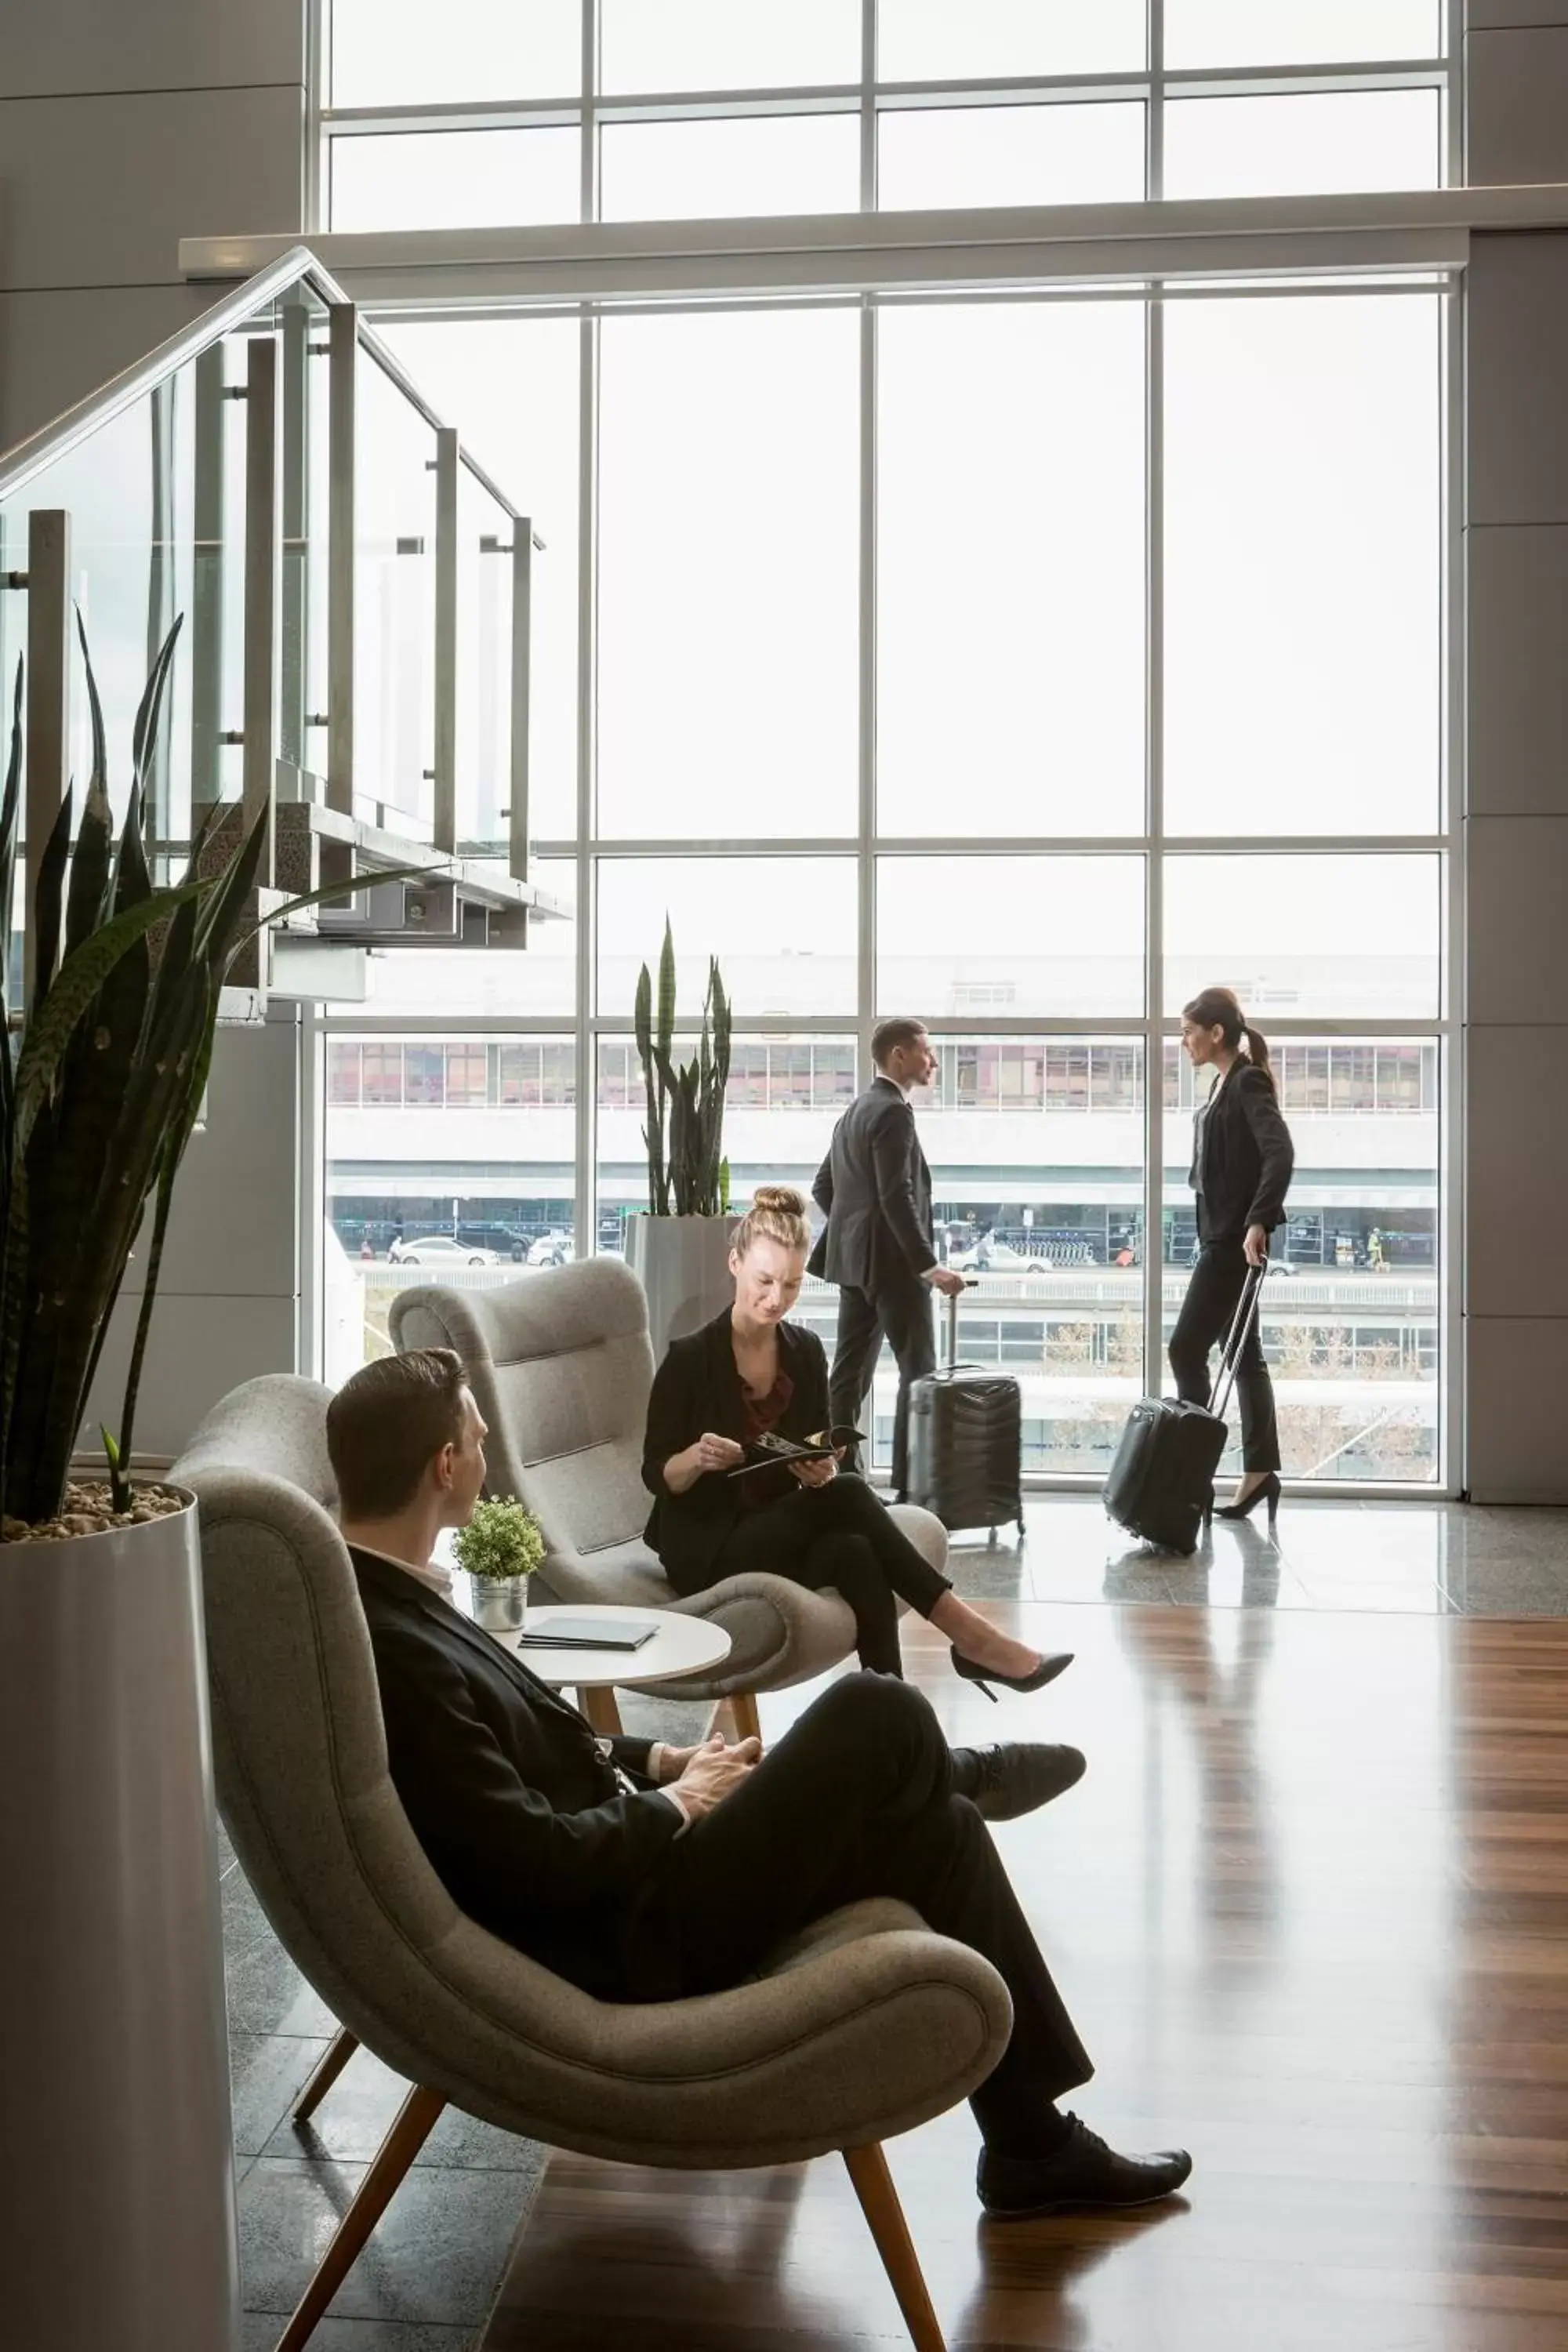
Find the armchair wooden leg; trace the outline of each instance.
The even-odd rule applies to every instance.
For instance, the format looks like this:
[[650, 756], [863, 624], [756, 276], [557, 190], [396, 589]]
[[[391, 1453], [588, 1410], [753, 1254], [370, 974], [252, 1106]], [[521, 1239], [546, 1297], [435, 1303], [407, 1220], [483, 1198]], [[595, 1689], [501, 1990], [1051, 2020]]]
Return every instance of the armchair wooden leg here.
[[301, 2352], [447, 2104], [441, 2094], [417, 2085], [409, 2092], [277, 2347], [275, 2352]]
[[356, 2037], [345, 2028], [341, 2028], [300, 2094], [291, 2110], [291, 2119], [297, 2123], [304, 2123], [313, 2114], [359, 2045]]
[[917, 2352], [945, 2352], [944, 2340], [881, 2145], [874, 2144], [842, 2151], [849, 2175]]
[[731, 1693], [730, 1702], [738, 1740], [752, 1737], [761, 1738], [761, 1727], [756, 1696], [752, 1691]]

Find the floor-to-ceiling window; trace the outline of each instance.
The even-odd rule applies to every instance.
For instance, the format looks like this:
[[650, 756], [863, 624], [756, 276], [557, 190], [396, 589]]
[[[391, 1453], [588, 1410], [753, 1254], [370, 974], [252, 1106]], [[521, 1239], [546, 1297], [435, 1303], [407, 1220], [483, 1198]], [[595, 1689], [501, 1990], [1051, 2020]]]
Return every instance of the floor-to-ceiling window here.
[[[921, 1112], [944, 1250], [974, 1274], [963, 1349], [1019, 1374], [1030, 1470], [1102, 1472], [1131, 1400], [1160, 1374], [1194, 1240], [1186, 1169], [1194, 1087], [1173, 1045], [1182, 1003], [1207, 981], [1230, 983], [1269, 1037], [1299, 1166], [1263, 1318], [1292, 1475], [1425, 1481], [1440, 1471], [1448, 1028], [1446, 976], [1445, 395], [1450, 289], [1439, 272], [1380, 274], [819, 295], [787, 289], [698, 304], [565, 300], [507, 317], [390, 316], [384, 331], [536, 526], [531, 809], [539, 877], [563, 908], [520, 954], [380, 957], [368, 1005], [330, 1024], [326, 1132], [345, 1346], [383, 1344], [386, 1296], [439, 1255], [471, 1284], [619, 1241], [625, 1215], [645, 1200], [631, 992], [671, 920], [689, 1018], [717, 954], [738, 1012], [727, 1139], [738, 1198], [768, 1174], [809, 1181], [881, 1013], [913, 1010], [931, 1022], [942, 1067]], [[336, 0], [325, 174], [334, 227], [672, 219], [1428, 186], [1446, 175], [1444, 9], [1415, 0], [976, 5], [603, 1], [586, 32], [577, 5], [441, 12]], [[808, 1293], [801, 1311], [828, 1328], [832, 1296]]]

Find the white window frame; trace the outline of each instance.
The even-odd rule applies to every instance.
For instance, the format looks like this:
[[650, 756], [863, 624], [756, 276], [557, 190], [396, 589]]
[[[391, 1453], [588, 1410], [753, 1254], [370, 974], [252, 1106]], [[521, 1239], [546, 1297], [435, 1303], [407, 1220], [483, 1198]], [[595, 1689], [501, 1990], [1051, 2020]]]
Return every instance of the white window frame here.
[[[313, 1017], [312, 1032], [572, 1035], [577, 1050], [575, 1209], [578, 1234], [596, 1237], [596, 1071], [599, 1037], [629, 1034], [630, 1018], [595, 1010], [595, 866], [605, 856], [855, 855], [859, 877], [857, 1003], [838, 1015], [791, 1018], [792, 1035], [855, 1034], [864, 1071], [876, 1013], [876, 858], [885, 855], [1142, 855], [1146, 877], [1145, 1000], [1142, 1015], [1117, 1021], [982, 1013], [931, 1021], [932, 1034], [1136, 1036], [1144, 1045], [1144, 1345], [1147, 1384], [1162, 1386], [1163, 1044], [1180, 1028], [1162, 1009], [1163, 775], [1161, 417], [1165, 305], [1199, 294], [1319, 290], [1310, 281], [1447, 298], [1443, 798], [1439, 831], [1415, 835], [1180, 838], [1179, 854], [1273, 855], [1416, 851], [1441, 856], [1444, 879], [1443, 994], [1429, 1022], [1269, 1020], [1271, 1038], [1404, 1037], [1436, 1040], [1442, 1097], [1438, 1202], [1442, 1382], [1438, 1475], [1432, 1483], [1317, 1482], [1322, 1494], [1453, 1495], [1463, 1459], [1462, 1256], [1463, 867], [1461, 337], [1458, 314], [1471, 229], [1568, 225], [1568, 190], [1450, 190], [1368, 197], [1262, 198], [1004, 212], [876, 215], [875, 117], [890, 87], [875, 83], [871, 0], [865, 0], [862, 212], [789, 220], [595, 225], [595, 120], [787, 110], [844, 95], [822, 90], [594, 100], [593, 7], [584, 8], [583, 223], [571, 228], [315, 236], [310, 240], [326, 267], [365, 308], [397, 317], [574, 315], [580, 320], [578, 774], [574, 834], [534, 845], [538, 856], [574, 859], [577, 886], [575, 1013], [514, 1017], [376, 1014], [368, 1007]], [[877, 835], [875, 821], [875, 378], [879, 311], [904, 299], [1080, 300], [1092, 282], [1096, 298], [1147, 301], [1149, 671], [1144, 831], [1133, 836], [913, 839]], [[860, 735], [857, 831], [832, 838], [645, 840], [598, 836], [594, 826], [598, 320], [613, 310], [711, 308], [716, 299], [746, 308], [781, 299], [856, 307], [861, 318]], [[1458, 0], [1450, 0], [1448, 59], [1355, 68], [1168, 76], [1159, 67], [1163, 0], [1152, 0], [1153, 59], [1136, 85], [1149, 101], [1149, 187], [1159, 189], [1159, 100], [1166, 87], [1408, 87], [1447, 81], [1451, 156], [1459, 119]], [[278, 239], [188, 239], [181, 261], [190, 277], [232, 276], [263, 266]], [[487, 105], [483, 110], [312, 111], [312, 136], [351, 135], [418, 111], [420, 123], [522, 118]], [[933, 95], [991, 102], [1083, 94], [1083, 85], [933, 85]], [[1030, 1484], [1092, 1487], [1098, 1480], [1034, 1474]], [[321, 1327], [307, 1297], [306, 1331]], [[310, 1057], [319, 1100], [321, 1056]]]

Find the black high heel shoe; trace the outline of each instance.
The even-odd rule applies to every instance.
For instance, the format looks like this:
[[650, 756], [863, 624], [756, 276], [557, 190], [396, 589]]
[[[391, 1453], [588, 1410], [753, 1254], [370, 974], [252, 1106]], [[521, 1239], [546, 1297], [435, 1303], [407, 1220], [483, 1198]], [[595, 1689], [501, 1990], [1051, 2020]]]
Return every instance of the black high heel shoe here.
[[1249, 1519], [1260, 1500], [1267, 1500], [1268, 1526], [1271, 1535], [1275, 1528], [1282, 1488], [1279, 1473], [1271, 1471], [1248, 1495], [1245, 1501], [1217, 1507], [1213, 1516], [1228, 1520]]
[[995, 1692], [989, 1686], [994, 1681], [1015, 1692], [1026, 1693], [1038, 1690], [1053, 1680], [1073, 1662], [1074, 1654], [1052, 1654], [1041, 1656], [1037, 1667], [1024, 1676], [1010, 1676], [982, 1666], [953, 1649], [949, 1650], [953, 1671], [963, 1680], [977, 1685], [993, 1703], [996, 1703]]

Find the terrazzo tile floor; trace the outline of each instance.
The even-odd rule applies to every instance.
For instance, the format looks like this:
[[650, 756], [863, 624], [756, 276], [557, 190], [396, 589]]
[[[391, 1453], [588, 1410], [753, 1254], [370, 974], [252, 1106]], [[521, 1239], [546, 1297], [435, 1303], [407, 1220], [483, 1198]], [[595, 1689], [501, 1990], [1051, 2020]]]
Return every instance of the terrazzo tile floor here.
[[[972, 1601], [1033, 1601], [1073, 1609], [1136, 1601], [1194, 1607], [1568, 1617], [1568, 1510], [1503, 1509], [1423, 1502], [1284, 1500], [1273, 1542], [1263, 1520], [1219, 1526], [1191, 1561], [1134, 1543], [1108, 1522], [1097, 1496], [1054, 1494], [1027, 1498], [1025, 1540], [958, 1540], [952, 1554], [956, 1588]], [[288, 2110], [335, 2029], [335, 2021], [279, 1948], [225, 1842], [223, 1890], [247, 2352], [269, 2352], [407, 2086], [363, 2052], [358, 2052], [310, 2126], [296, 2129]], [[450, 2111], [438, 2125], [312, 2342], [312, 2352], [474, 2352], [538, 2186], [545, 2151]], [[702, 1712], [627, 1696], [622, 1706], [627, 1729], [678, 1738], [697, 1736]]]

